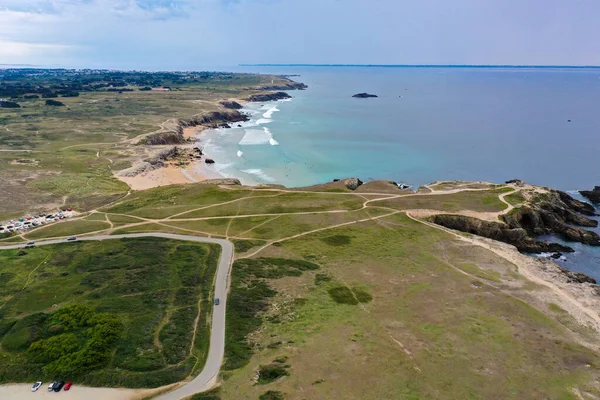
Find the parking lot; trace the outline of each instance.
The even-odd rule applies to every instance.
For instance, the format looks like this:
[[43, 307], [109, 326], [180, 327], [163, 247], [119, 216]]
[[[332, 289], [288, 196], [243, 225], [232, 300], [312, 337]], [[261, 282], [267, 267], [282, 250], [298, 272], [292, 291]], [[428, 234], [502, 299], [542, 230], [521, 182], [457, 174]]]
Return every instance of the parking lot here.
[[65, 208], [58, 210], [54, 213], [45, 213], [34, 215], [26, 216], [8, 221], [0, 222], [0, 233], [5, 233], [20, 232], [28, 230], [32, 228], [49, 224], [72, 217], [77, 213], [70, 208]]

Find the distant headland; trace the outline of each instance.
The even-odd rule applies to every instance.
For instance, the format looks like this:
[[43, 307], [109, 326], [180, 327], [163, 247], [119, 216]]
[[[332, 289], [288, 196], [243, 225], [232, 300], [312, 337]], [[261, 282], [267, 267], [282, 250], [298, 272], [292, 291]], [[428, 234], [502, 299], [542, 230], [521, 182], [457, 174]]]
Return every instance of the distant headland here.
[[508, 64], [502, 65], [470, 64], [301, 64], [303, 63], [297, 64], [260, 63], [258, 64], [239, 64], [240, 67], [348, 67], [381, 68], [494, 68], [498, 69], [507, 68], [530, 69], [591, 69], [589, 68], [600, 69], [600, 66], [588, 65], [512, 65]]

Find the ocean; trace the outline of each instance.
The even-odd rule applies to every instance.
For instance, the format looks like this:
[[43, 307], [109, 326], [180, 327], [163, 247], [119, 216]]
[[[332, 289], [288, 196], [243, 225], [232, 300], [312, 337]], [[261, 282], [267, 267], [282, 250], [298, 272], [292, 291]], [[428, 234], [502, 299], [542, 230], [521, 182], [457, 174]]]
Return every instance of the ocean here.
[[[201, 143], [207, 155], [216, 161], [214, 168], [222, 175], [239, 178], [245, 184], [276, 183], [291, 187], [305, 186], [330, 181], [336, 178], [358, 177], [364, 180], [383, 179], [406, 183], [415, 187], [438, 180], [463, 180], [501, 182], [516, 178], [534, 184], [570, 191], [589, 189], [600, 184], [598, 157], [600, 150], [600, 68], [557, 68], [403, 67], [393, 68], [371, 67], [278, 67], [239, 67], [234, 71], [299, 75], [292, 78], [308, 85], [308, 90], [289, 92], [294, 98], [285, 101], [247, 105], [252, 120], [230, 129], [219, 129], [203, 133]], [[571, 244], [578, 251], [562, 262], [566, 267], [584, 272], [600, 281], [600, 250]], [[356, 99], [351, 96], [361, 92], [376, 94], [378, 98]]]

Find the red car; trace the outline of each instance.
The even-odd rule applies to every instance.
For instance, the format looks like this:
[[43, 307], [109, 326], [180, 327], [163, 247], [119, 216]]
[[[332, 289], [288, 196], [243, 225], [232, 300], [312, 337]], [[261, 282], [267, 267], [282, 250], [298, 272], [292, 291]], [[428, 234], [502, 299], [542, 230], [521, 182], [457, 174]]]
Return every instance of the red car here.
[[64, 387], [64, 391], [68, 391], [71, 387], [72, 386], [72, 382], [67, 382]]

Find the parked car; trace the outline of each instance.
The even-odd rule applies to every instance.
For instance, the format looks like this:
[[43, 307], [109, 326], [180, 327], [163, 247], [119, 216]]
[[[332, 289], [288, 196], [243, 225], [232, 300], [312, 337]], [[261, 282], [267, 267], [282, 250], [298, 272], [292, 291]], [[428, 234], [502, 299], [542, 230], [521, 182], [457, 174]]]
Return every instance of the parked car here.
[[72, 236], [67, 239], [69, 241], [74, 241], [78, 239], [74, 236]]
[[37, 382], [32, 386], [31, 391], [34, 392], [38, 391], [38, 389], [42, 386], [43, 382], [39, 381]]
[[63, 387], [65, 383], [62, 381], [58, 382], [53, 388], [54, 392], [59, 392]]
[[48, 387], [48, 391], [50, 392], [54, 390], [54, 388], [58, 383], [57, 381], [53, 381]]
[[70, 390], [71, 386], [72, 386], [72, 382], [67, 382], [65, 385], [63, 390], [66, 391]]
[[220, 299], [218, 298], [216, 298], [214, 303], [217, 307], [220, 303]]

